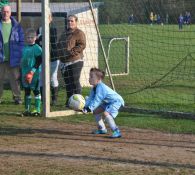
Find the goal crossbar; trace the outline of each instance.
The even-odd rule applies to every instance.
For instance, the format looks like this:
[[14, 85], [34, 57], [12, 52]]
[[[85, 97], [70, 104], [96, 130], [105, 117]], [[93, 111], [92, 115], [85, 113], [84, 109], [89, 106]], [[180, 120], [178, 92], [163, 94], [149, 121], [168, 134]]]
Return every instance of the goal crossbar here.
[[125, 57], [126, 55], [125, 60], [125, 71], [121, 73], [111, 73], [112, 77], [113, 76], [128, 75], [129, 73], [129, 37], [115, 37], [111, 39], [110, 40], [108, 46], [108, 48], [107, 59], [109, 63], [110, 56], [110, 52], [111, 46], [114, 41], [117, 41], [122, 40], [126, 42], [125, 53], [126, 54]]

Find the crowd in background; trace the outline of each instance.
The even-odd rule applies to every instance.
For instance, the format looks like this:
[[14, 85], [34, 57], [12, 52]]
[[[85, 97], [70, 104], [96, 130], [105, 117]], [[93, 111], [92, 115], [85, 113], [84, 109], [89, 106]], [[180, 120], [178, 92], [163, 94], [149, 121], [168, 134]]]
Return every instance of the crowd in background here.
[[[151, 11], [149, 15], [148, 22], [151, 25], [155, 24], [162, 25], [171, 23], [169, 18], [169, 14], [168, 13], [164, 16], [166, 17], [161, 17], [163, 16], [157, 13], [155, 13]], [[182, 29], [183, 25], [190, 25], [191, 23], [191, 13], [188, 11], [187, 11], [183, 14], [181, 13], [177, 19], [177, 20], [179, 27], [180, 31]], [[128, 19], [128, 24], [132, 25], [136, 23], [136, 16], [135, 18], [134, 14], [131, 14]]]

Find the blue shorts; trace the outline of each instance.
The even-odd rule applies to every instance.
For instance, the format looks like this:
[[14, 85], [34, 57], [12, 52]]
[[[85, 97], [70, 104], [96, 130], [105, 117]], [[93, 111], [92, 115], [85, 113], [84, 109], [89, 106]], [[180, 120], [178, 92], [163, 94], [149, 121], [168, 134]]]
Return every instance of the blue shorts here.
[[120, 102], [116, 102], [114, 103], [103, 103], [101, 106], [104, 110], [105, 111], [109, 113], [113, 118], [116, 118], [118, 114], [119, 110], [121, 106], [121, 103]]

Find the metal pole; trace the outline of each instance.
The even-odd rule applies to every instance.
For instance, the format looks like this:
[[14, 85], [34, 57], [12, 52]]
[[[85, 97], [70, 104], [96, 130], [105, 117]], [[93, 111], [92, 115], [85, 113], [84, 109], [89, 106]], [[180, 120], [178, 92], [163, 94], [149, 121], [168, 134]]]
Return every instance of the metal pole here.
[[95, 17], [93, 10], [93, 9], [92, 5], [91, 0], [89, 0], [90, 7], [93, 18], [97, 32], [100, 43], [103, 53], [104, 59], [108, 73], [110, 80], [111, 85], [113, 89], [114, 91], [115, 89], [112, 77], [108, 63], [107, 59], [103, 45], [103, 44], [99, 30]]
[[17, 18], [18, 22], [21, 22], [21, 0], [17, 0]]
[[49, 28], [48, 13], [49, 1], [47, 0], [42, 0], [42, 27], [43, 31], [42, 40], [43, 44], [42, 47], [43, 52], [42, 57], [42, 67], [43, 85], [43, 115], [44, 117], [48, 117], [50, 112], [50, 95], [47, 94], [50, 94], [50, 82], [49, 78], [50, 72], [49, 55]]

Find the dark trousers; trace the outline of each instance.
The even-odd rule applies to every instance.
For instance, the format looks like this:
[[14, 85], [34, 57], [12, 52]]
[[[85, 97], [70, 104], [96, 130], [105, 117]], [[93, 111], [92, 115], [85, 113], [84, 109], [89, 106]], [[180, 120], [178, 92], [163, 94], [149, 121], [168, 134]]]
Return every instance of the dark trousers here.
[[66, 103], [67, 103], [69, 98], [74, 94], [81, 94], [82, 88], [80, 82], [80, 77], [81, 71], [83, 67], [83, 61], [78, 61], [80, 62], [77, 62], [66, 67], [65, 68], [64, 73], [62, 75], [64, 79], [66, 89], [67, 97]]
[[[38, 84], [39, 86], [39, 82], [38, 80], [35, 86], [35, 89], [33, 91], [34, 96], [36, 96], [40, 94], [40, 90]], [[31, 91], [32, 91], [30, 87], [26, 87], [24, 88], [25, 94], [25, 96], [30, 96], [31, 95]]]

